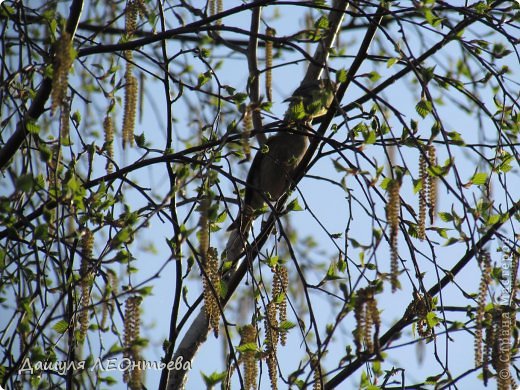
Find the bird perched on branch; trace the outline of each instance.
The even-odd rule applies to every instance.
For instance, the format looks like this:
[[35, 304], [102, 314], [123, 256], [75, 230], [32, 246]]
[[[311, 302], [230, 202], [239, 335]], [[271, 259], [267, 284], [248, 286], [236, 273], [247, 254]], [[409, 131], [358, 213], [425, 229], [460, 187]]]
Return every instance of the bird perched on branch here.
[[269, 202], [274, 206], [280, 197], [289, 189], [294, 172], [306, 152], [309, 142], [307, 133], [313, 119], [325, 114], [333, 101], [335, 89], [335, 83], [327, 79], [304, 83], [296, 89], [291, 97], [287, 99], [290, 103], [284, 119], [285, 124], [281, 127], [277, 134], [269, 138], [257, 153], [254, 158], [247, 177], [245, 195], [239, 214], [228, 230], [232, 231], [226, 247], [226, 255], [227, 261], [236, 262], [244, 248], [251, 225], [256, 216], [256, 212]]

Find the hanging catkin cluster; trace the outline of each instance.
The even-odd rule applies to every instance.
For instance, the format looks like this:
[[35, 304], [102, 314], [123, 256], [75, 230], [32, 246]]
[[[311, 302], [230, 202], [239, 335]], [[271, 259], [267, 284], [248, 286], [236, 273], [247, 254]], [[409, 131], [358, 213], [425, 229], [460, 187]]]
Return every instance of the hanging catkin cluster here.
[[434, 144], [430, 144], [425, 147], [425, 152], [420, 154], [419, 161], [419, 173], [422, 184], [422, 186], [419, 192], [419, 208], [418, 231], [418, 238], [424, 240], [425, 236], [426, 214], [427, 207], [431, 225], [433, 223], [435, 218], [437, 205], [437, 177], [432, 173], [432, 169], [428, 170], [428, 166], [433, 167], [437, 165], [436, 150]]
[[89, 324], [89, 315], [90, 293], [92, 275], [92, 271], [90, 265], [93, 253], [94, 238], [92, 232], [88, 228], [84, 230], [81, 242], [81, 253], [80, 276], [81, 302], [81, 308], [79, 312], [79, 323], [80, 327], [79, 332], [79, 339], [81, 343], [85, 340]]
[[60, 139], [64, 140], [68, 142], [69, 135], [70, 131], [70, 120], [71, 102], [69, 98], [64, 98], [63, 101], [60, 112]]
[[72, 50], [72, 41], [71, 36], [67, 31], [63, 31], [60, 38], [56, 43], [55, 48], [55, 54], [53, 66], [53, 73], [51, 97], [51, 113], [54, 113], [57, 108], [66, 105], [66, 97], [67, 93], [69, 72], [73, 61]]
[[313, 390], [322, 390], [322, 386], [321, 369], [319, 360], [317, 357], [313, 357], [311, 361], [311, 366], [313, 370], [313, 377], [314, 381], [313, 386]]
[[484, 383], [487, 384], [487, 379], [489, 375], [489, 361], [497, 373], [497, 388], [501, 390], [510, 390], [515, 388], [515, 384], [511, 376], [510, 368], [511, 358], [511, 344], [512, 328], [515, 319], [514, 312], [509, 310], [509, 306], [496, 305], [492, 310], [486, 312], [485, 316], [486, 330], [486, 336], [484, 348], [483, 364], [483, 369]]
[[252, 113], [252, 108], [250, 104], [246, 106], [243, 121], [242, 142], [242, 146], [247, 159], [249, 159], [251, 155], [250, 136], [253, 128]]
[[277, 347], [279, 339], [279, 335], [276, 303], [272, 301], [268, 303], [264, 322], [266, 351], [265, 352], [271, 386], [271, 390], [276, 390], [277, 388]]
[[[139, 349], [137, 342], [140, 336], [140, 328], [141, 324], [140, 317], [140, 305], [142, 298], [138, 296], [130, 296], [125, 302], [124, 329], [124, 351], [123, 356], [130, 361], [136, 363], [140, 361]], [[142, 389], [142, 371], [139, 366], [139, 364], [130, 364], [129, 369], [125, 370], [123, 376], [124, 383], [128, 384], [131, 390]]]
[[199, 210], [200, 212], [198, 237], [199, 241], [200, 264], [202, 268], [203, 294], [206, 312], [210, 326], [213, 330], [215, 337], [218, 337], [220, 314], [219, 300], [221, 279], [220, 279], [218, 255], [215, 248], [210, 248], [208, 215], [210, 204], [210, 200], [206, 197], [201, 200]]
[[70, 126], [69, 120], [70, 116], [70, 109], [71, 101], [67, 97], [68, 79], [73, 60], [72, 41], [71, 35], [67, 31], [63, 31], [60, 38], [55, 45], [55, 54], [53, 66], [53, 74], [51, 96], [51, 113], [53, 114], [59, 106], [60, 108], [60, 139], [64, 140], [68, 140], [69, 136]]
[[401, 181], [394, 179], [389, 182], [387, 189], [388, 199], [386, 209], [387, 218], [390, 228], [390, 238], [391, 270], [391, 281], [392, 291], [395, 292], [398, 287], [398, 238], [399, 226], [400, 204], [400, 197], [399, 193], [400, 189], [400, 182]]
[[[223, 11], [223, 0], [208, 0], [208, 5], [210, 16], [213, 16]], [[222, 23], [221, 19], [218, 19], [216, 22], [217, 25], [221, 25]]]
[[138, 85], [136, 77], [133, 74], [131, 65], [127, 62], [127, 67], [125, 73], [125, 85], [124, 108], [122, 134], [123, 140], [123, 148], [127, 145], [133, 146], [134, 142], [134, 134], [137, 105]]
[[[361, 289], [357, 292], [354, 311], [354, 314], [356, 322], [355, 339], [356, 351], [358, 355], [362, 352], [362, 344], [365, 343], [365, 350], [370, 353], [378, 353], [379, 349], [379, 332], [381, 321], [379, 311], [377, 307], [377, 302], [374, 295], [374, 289], [371, 287], [366, 287]], [[372, 333], [373, 327], [375, 331], [373, 335]]]
[[489, 373], [489, 362], [491, 361], [494, 350], [494, 346], [496, 337], [496, 324], [493, 317], [494, 310], [486, 312], [485, 316], [486, 334], [483, 351], [483, 358], [482, 362], [484, 377], [486, 378]]
[[254, 346], [256, 347], [257, 330], [255, 326], [248, 324], [241, 328], [240, 332], [241, 338], [240, 346], [244, 346], [248, 345], [252, 348], [249, 348], [245, 351], [241, 353], [241, 360], [244, 370], [244, 388], [247, 390], [257, 390], [258, 366], [258, 358]]
[[[485, 311], [483, 320], [482, 321], [486, 331], [486, 335], [483, 349], [483, 356], [481, 360], [483, 371], [484, 383], [487, 384], [487, 380], [489, 376], [489, 361], [497, 373], [497, 388], [501, 390], [509, 390], [517, 388], [516, 384], [512, 377], [510, 368], [511, 362], [511, 349], [512, 351], [511, 339], [516, 321], [516, 307], [514, 303], [517, 289], [517, 282], [516, 277], [518, 269], [518, 258], [513, 254], [511, 273], [509, 303], [500, 305], [496, 304], [491, 310]], [[475, 343], [476, 362], [477, 364], [477, 355], [482, 353], [476, 348], [480, 346]], [[486, 251], [484, 256], [489, 256]], [[486, 272], [484, 268], [482, 273]], [[489, 269], [491, 272], [491, 265]]]
[[200, 200], [199, 211], [200, 216], [198, 224], [198, 228], [199, 252], [203, 263], [205, 263], [208, 255], [209, 245], [209, 225], [208, 216], [210, 204], [210, 200], [206, 197]]
[[421, 152], [419, 159], [419, 174], [422, 184], [422, 186], [419, 192], [419, 202], [418, 229], [417, 233], [420, 240], [424, 240], [425, 238], [426, 213], [427, 203], [426, 189], [429, 181], [429, 177], [427, 169], [427, 164], [426, 159]]
[[108, 157], [105, 168], [108, 175], [113, 172], [113, 166], [112, 161], [114, 157], [114, 147], [113, 143], [114, 139], [114, 127], [112, 118], [108, 112], [103, 121], [104, 137], [104, 148]]
[[[278, 264], [272, 268], [273, 276], [272, 297], [272, 301], [275, 302], [275, 307], [278, 313], [278, 319], [280, 324], [284, 323], [287, 319], [287, 295], [286, 297], [288, 286], [288, 274], [287, 269], [282, 265]], [[285, 346], [286, 342], [287, 333], [283, 331], [280, 334], [280, 342], [282, 346]]]
[[482, 353], [483, 331], [485, 315], [486, 298], [488, 289], [491, 282], [491, 261], [489, 253], [487, 251], [483, 250], [480, 255], [481, 273], [481, 279], [479, 287], [479, 292], [477, 302], [477, 310], [475, 320], [476, 325], [475, 330], [474, 346], [475, 354], [475, 366], [478, 367], [482, 364]]
[[494, 366], [498, 374], [497, 379], [497, 390], [510, 390], [517, 387], [513, 387], [512, 378], [510, 370], [511, 358], [511, 340], [513, 325], [513, 321], [511, 321], [512, 311], [508, 310], [509, 306], [500, 306], [497, 312], [497, 320], [498, 324], [495, 344], [496, 356], [494, 360]]
[[210, 325], [213, 330], [215, 337], [218, 337], [219, 329], [219, 322], [221, 313], [219, 303], [220, 286], [221, 284], [220, 274], [218, 271], [219, 261], [217, 252], [215, 248], [209, 248], [208, 253], [207, 260], [204, 266], [203, 285], [204, 294], [203, 292], [206, 311]]
[[106, 276], [107, 280], [106, 279], [105, 287], [103, 293], [103, 298], [101, 315], [100, 326], [102, 330], [106, 330], [106, 324], [108, 317], [113, 311], [113, 301], [110, 297], [118, 294], [118, 289], [119, 281], [116, 274], [113, 270], [109, 269], [108, 268]]
[[[430, 223], [433, 224], [436, 215], [437, 203], [437, 192], [438, 194], [437, 185], [437, 177], [434, 175], [429, 175], [428, 192], [428, 203], [429, 209]], [[428, 148], [428, 158], [430, 166], [436, 166], [437, 164], [436, 149], [434, 144], [430, 144]]]
[[[137, 108], [138, 92], [138, 84], [137, 79], [133, 73], [133, 54], [131, 50], [124, 50], [124, 57], [126, 61], [126, 66], [124, 78], [125, 82], [124, 105], [123, 124], [122, 128], [123, 146], [124, 148], [127, 144], [133, 147], [134, 139], [135, 120]], [[130, 0], [126, 4], [125, 21], [126, 38], [129, 39], [134, 33], [137, 27], [137, 18], [139, 10], [139, 6], [138, 1]]]
[[[273, 40], [265, 40], [265, 53], [266, 69], [265, 82], [266, 96], [268, 101], [272, 102], [272, 77], [273, 55]], [[266, 37], [273, 37], [275, 34], [275, 30], [269, 27], [266, 30]]]

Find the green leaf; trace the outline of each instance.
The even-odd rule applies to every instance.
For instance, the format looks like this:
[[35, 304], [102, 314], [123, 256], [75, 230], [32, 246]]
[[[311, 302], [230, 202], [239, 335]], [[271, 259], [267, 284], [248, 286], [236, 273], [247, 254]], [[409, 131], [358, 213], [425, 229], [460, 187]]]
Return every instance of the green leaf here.
[[417, 194], [423, 187], [423, 183], [422, 179], [416, 179], [418, 180], [413, 180], [413, 188], [414, 194]]
[[267, 259], [267, 265], [272, 268], [278, 264], [279, 262], [279, 256], [273, 256]]
[[387, 68], [391, 68], [399, 59], [394, 57], [392, 58], [390, 58], [387, 62]]
[[301, 120], [307, 117], [307, 114], [304, 106], [303, 101], [299, 100], [300, 101], [293, 101], [290, 105], [287, 112], [287, 119], [292, 120], [296, 121]]
[[127, 227], [120, 230], [114, 237], [112, 241], [112, 247], [115, 247], [120, 245], [121, 244], [129, 242], [131, 239], [132, 233], [131, 229]]
[[211, 71], [207, 71], [198, 75], [198, 79], [197, 86], [199, 88], [201, 87], [211, 80]]
[[244, 343], [246, 344], [242, 344], [236, 348], [237, 351], [241, 353], [248, 352], [260, 352], [260, 351], [256, 343]]
[[[346, 261], [340, 256], [339, 261], [338, 259], [337, 267], [340, 272], [345, 272], [347, 265]], [[362, 251], [361, 253], [363, 253]]]
[[460, 133], [454, 131], [452, 132], [447, 132], [448, 137], [452, 140], [453, 144], [462, 146], [465, 145], [465, 141], [462, 138]]
[[201, 48], [200, 50], [200, 54], [202, 58], [206, 58], [210, 57], [211, 53], [211, 52], [212, 51], [207, 48]]
[[105, 376], [107, 377], [99, 377], [100, 381], [106, 383], [108, 385], [114, 385], [118, 383], [118, 382], [114, 377], [110, 376]]
[[237, 93], [233, 95], [232, 98], [235, 103], [236, 104], [240, 104], [244, 102], [247, 99], [248, 95], [244, 93]]
[[0, 16], [7, 18], [5, 19], [9, 18], [10, 15], [15, 15], [16, 13], [15, 9], [12, 7], [6, 4], [5, 4], [1, 6], [0, 7]]
[[266, 101], [268, 102], [262, 102], [260, 105], [261, 110], [263, 110], [267, 112], [271, 113], [272, 106], [272, 102]]
[[381, 77], [382, 76], [378, 73], [374, 71], [370, 72], [369, 72], [368, 76], [370, 80], [370, 81], [374, 82], [378, 81]]
[[290, 211], [303, 211], [303, 209], [299, 204], [297, 198], [296, 198], [292, 200], [291, 200], [287, 206], [287, 210]]
[[375, 131], [369, 131], [365, 136], [365, 143], [369, 145], [371, 145], [375, 143], [377, 139], [377, 136]]
[[448, 239], [447, 230], [447, 229], [440, 228], [436, 228], [435, 230], [439, 235], [440, 236], [443, 238]]
[[51, 36], [55, 37], [57, 29], [57, 22], [56, 18], [54, 18], [50, 21], [49, 26], [51, 32]]
[[296, 324], [290, 321], [289, 321], [285, 320], [287, 321], [282, 321], [279, 325], [279, 329], [284, 330], [289, 330], [296, 327]]
[[233, 87], [228, 85], [222, 85], [222, 89], [223, 87], [229, 95], [233, 95], [236, 91], [237, 90]]
[[501, 216], [498, 214], [493, 214], [489, 216], [486, 222], [486, 223], [488, 226], [493, 225], [498, 222], [500, 221]]
[[108, 352], [109, 355], [114, 355], [122, 352], [123, 350], [119, 343], [113, 343]]
[[393, 178], [387, 177], [383, 179], [380, 185], [380, 186], [383, 190], [387, 190], [387, 189], [389, 185]]
[[342, 83], [346, 82], [347, 78], [347, 71], [343, 68], [336, 73], [336, 79], [337, 83]]
[[368, 128], [366, 124], [362, 122], [359, 123], [353, 127], [352, 132], [356, 135], [358, 135], [360, 133], [364, 133], [368, 131]]
[[427, 22], [434, 27], [437, 27], [442, 21], [442, 19], [438, 17], [428, 8], [423, 8], [424, 16]]
[[501, 43], [495, 43], [493, 47], [492, 53], [493, 57], [498, 58], [502, 58], [512, 53], [512, 51], [504, 48], [506, 47]]
[[428, 114], [432, 112], [433, 107], [431, 102], [425, 99], [423, 99], [417, 103], [416, 107], [415, 107], [418, 114], [423, 118], [425, 118]]
[[40, 128], [34, 120], [27, 120], [26, 124], [26, 128], [29, 133], [34, 134], [38, 134], [40, 130]]
[[447, 212], [439, 212], [438, 215], [441, 219], [441, 220], [445, 222], [449, 222], [453, 221], [454, 218], [453, 218], [452, 214], [451, 214]]
[[498, 170], [505, 173], [509, 172], [512, 168], [511, 162], [513, 161], [513, 157], [511, 154], [507, 153], [502, 157], [502, 161], [501, 163], [498, 167]]
[[77, 193], [82, 188], [81, 186], [81, 182], [75, 177], [77, 176], [71, 176], [70, 180], [67, 181], [66, 185], [68, 190], [73, 194]]
[[154, 286], [144, 286], [146, 287], [139, 288], [137, 291], [140, 295], [144, 297], [144, 296], [148, 296], [152, 295], [153, 287]]
[[201, 374], [208, 389], [212, 388], [221, 381], [226, 378], [227, 374], [227, 372], [220, 372], [222, 373], [216, 372], [214, 372], [208, 376], [203, 373], [201, 373]]
[[276, 296], [275, 299], [275, 303], [278, 304], [282, 303], [285, 299], [286, 296], [285, 293], [282, 292]]
[[226, 220], [228, 215], [226, 211], [224, 211], [219, 214], [214, 222], [215, 223], [217, 224], [222, 223]]
[[480, 1], [474, 5], [473, 6], [478, 14], [484, 15], [484, 14], [488, 12], [489, 8], [489, 6], [484, 1]]
[[320, 29], [328, 29], [329, 27], [329, 21], [327, 17], [326, 16], [322, 16], [314, 23], [315, 28]]
[[482, 172], [476, 172], [472, 177], [470, 180], [471, 184], [476, 185], [482, 185], [486, 184], [488, 176], [486, 173]]
[[428, 312], [426, 316], [426, 320], [430, 328], [434, 328], [438, 323], [439, 325], [439, 320], [435, 313], [433, 312]]
[[341, 279], [341, 277], [337, 275], [337, 265], [335, 261], [332, 261], [329, 266], [325, 279], [328, 280], [334, 280]]
[[79, 111], [77, 109], [72, 115], [72, 120], [75, 124], [78, 128], [81, 122], [81, 115]]
[[63, 320], [56, 322], [51, 328], [60, 334], [64, 334], [67, 331], [69, 327], [69, 323], [67, 321]]
[[378, 241], [381, 239], [382, 235], [382, 230], [380, 229], [374, 229], [376, 228], [372, 229], [372, 234], [375, 240]]

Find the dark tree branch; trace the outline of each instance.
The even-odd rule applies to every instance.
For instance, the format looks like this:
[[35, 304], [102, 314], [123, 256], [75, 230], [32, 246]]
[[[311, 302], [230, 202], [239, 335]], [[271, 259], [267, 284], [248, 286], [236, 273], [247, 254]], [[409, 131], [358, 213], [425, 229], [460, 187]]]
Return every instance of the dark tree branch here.
[[261, 15], [261, 8], [259, 7], [253, 9], [251, 17], [251, 25], [250, 29], [252, 33], [249, 40], [247, 56], [249, 71], [249, 93], [252, 106], [252, 110], [251, 114], [254, 128], [257, 132], [257, 138], [260, 145], [264, 144], [266, 141], [266, 137], [264, 133], [259, 132], [262, 128], [262, 121], [259, 107], [260, 103], [260, 74], [258, 68], [258, 60], [257, 56], [258, 40], [259, 27]]

